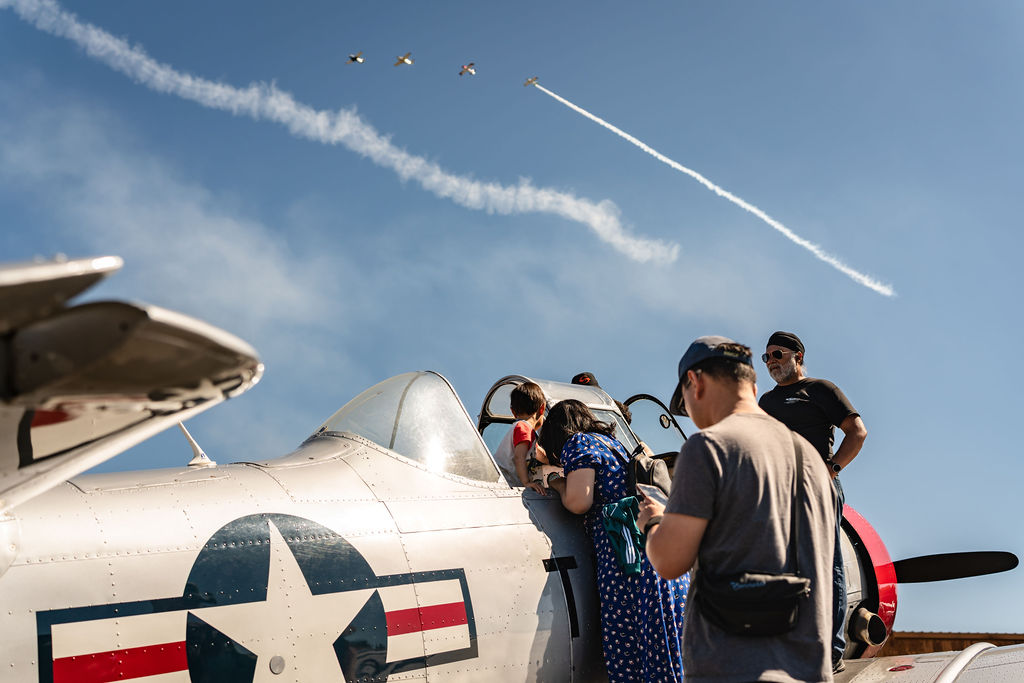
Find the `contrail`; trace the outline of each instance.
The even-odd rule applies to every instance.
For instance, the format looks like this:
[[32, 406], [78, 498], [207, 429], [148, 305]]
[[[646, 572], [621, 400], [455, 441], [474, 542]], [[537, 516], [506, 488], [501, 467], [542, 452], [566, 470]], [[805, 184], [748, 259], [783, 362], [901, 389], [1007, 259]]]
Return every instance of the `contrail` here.
[[536, 88], [570, 108], [620, 136], [669, 166], [693, 178], [713, 192], [753, 214], [796, 244], [810, 251], [814, 256], [835, 268], [857, 282], [887, 297], [893, 297], [895, 293], [892, 287], [877, 280], [848, 266], [836, 257], [826, 252], [817, 245], [799, 236], [783, 224], [769, 216], [762, 210], [715, 184], [697, 172], [684, 166], [660, 153], [638, 139], [534, 82]]
[[602, 240], [631, 259], [641, 262], [669, 263], [676, 259], [679, 249], [677, 244], [632, 235], [622, 225], [618, 208], [609, 200], [596, 202], [552, 189], [533, 186], [527, 179], [514, 186], [478, 181], [448, 173], [437, 164], [398, 148], [352, 110], [324, 111], [299, 103], [288, 93], [277, 89], [273, 84], [257, 83], [241, 88], [180, 72], [149, 57], [141, 47], [134, 46], [91, 24], [83, 23], [52, 0], [0, 0], [0, 8], [10, 8], [20, 17], [40, 30], [74, 42], [90, 56], [155, 91], [172, 94], [210, 108], [283, 124], [292, 135], [325, 144], [344, 146], [395, 172], [403, 180], [413, 179], [428, 191], [468, 208], [502, 214], [549, 213], [586, 225]]

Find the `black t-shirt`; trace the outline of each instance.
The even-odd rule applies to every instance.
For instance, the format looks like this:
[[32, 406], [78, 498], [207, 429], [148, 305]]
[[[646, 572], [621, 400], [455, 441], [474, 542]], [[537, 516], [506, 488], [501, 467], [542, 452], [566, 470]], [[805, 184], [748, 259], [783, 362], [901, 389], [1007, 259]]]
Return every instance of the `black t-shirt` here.
[[834, 440], [834, 427], [840, 425], [845, 418], [858, 414], [842, 391], [834, 384], [826, 380], [811, 378], [805, 378], [789, 385], [778, 386], [762, 395], [759, 402], [761, 408], [796, 432], [805, 437], [816, 449], [824, 460], [831, 459]]

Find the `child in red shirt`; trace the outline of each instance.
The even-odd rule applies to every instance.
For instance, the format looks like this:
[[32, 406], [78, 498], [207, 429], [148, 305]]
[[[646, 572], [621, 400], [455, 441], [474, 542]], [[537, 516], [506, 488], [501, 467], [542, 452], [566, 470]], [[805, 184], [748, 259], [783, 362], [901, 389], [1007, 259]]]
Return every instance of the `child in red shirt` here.
[[549, 460], [537, 443], [538, 436], [537, 432], [543, 424], [545, 409], [545, 397], [540, 386], [532, 382], [526, 382], [514, 388], [510, 395], [511, 412], [518, 420], [503, 441], [496, 454], [496, 459], [507, 475], [514, 474], [518, 481], [511, 481], [511, 484], [524, 486], [544, 495], [547, 495], [543, 484], [531, 480], [529, 463], [533, 460], [546, 464]]

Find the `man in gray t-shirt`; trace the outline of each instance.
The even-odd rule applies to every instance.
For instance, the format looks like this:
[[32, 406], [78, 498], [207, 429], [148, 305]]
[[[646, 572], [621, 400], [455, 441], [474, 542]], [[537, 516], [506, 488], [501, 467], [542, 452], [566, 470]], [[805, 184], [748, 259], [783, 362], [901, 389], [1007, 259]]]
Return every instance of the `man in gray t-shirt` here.
[[[647, 555], [657, 571], [665, 578], [676, 578], [696, 564], [697, 570], [725, 575], [748, 571], [777, 573], [793, 569], [789, 554], [790, 520], [796, 468], [793, 437], [789, 429], [757, 407], [755, 377], [749, 348], [722, 337], [701, 337], [690, 346], [679, 365], [679, 383], [669, 407], [677, 414], [689, 415], [701, 431], [686, 441], [677, 459], [670, 498], [665, 509], [649, 499], [642, 500], [638, 525], [647, 532]], [[811, 594], [801, 606], [795, 629], [779, 636], [756, 637], [731, 635], [703, 618], [692, 581], [683, 635], [684, 673], [687, 681], [747, 682], [752, 681], [831, 681], [831, 563], [834, 538], [835, 494], [822, 461], [805, 438], [795, 438], [803, 453], [803, 496], [797, 543], [800, 574], [811, 579]]]

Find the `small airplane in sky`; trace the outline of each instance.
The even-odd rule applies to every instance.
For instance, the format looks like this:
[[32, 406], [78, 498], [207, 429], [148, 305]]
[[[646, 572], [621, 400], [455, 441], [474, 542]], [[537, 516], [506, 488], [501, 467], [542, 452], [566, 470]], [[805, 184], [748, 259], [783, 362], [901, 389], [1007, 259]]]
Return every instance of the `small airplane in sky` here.
[[539, 77], [535, 76], [534, 77], [527, 79], [525, 83], [524, 82], [524, 87], [536, 84], [537, 80], [538, 82], [538, 78]]
[[[670, 466], [685, 435], [662, 402], [647, 393], [626, 399], [634, 420], [628, 424], [610, 396], [598, 387], [505, 376], [488, 390], [475, 425], [448, 380], [435, 372], [410, 372], [387, 379], [362, 392], [316, 428], [293, 452], [275, 458], [216, 464], [189, 438], [191, 462], [169, 469], [81, 475], [85, 471], [142, 441], [247, 390], [260, 380], [264, 368], [252, 346], [224, 331], [183, 315], [144, 304], [98, 301], [73, 305], [68, 301], [122, 267], [120, 257], [0, 266], [0, 585], [0, 654], [5, 680], [56, 683], [88, 681], [189, 682], [428, 681], [604, 681], [600, 619], [592, 546], [579, 516], [567, 512], [559, 500], [509, 483], [491, 454], [515, 421], [508, 404], [512, 388], [528, 380], [539, 383], [549, 404], [571, 397], [586, 403], [631, 451], [644, 439]], [[962, 670], [972, 683], [1019, 680], [1024, 673], [1024, 645], [996, 648], [980, 642], [961, 652], [873, 658], [891, 633], [897, 605], [896, 583], [934, 581], [1006, 571], [1018, 563], [1011, 553], [954, 553], [893, 561], [871, 525], [847, 505], [842, 526], [848, 586], [848, 667], [836, 683], [953, 681]]]
[[363, 52], [361, 51], [354, 54], [349, 54], [347, 64], [356, 63], [362, 64], [365, 60], [362, 56]]
[[474, 61], [469, 63], [461, 66], [459, 74], [461, 76], [467, 73], [471, 75], [475, 75], [476, 74]]
[[406, 52], [405, 55], [397, 57], [394, 66], [406, 65], [411, 65], [415, 62], [410, 56], [412, 52]]

